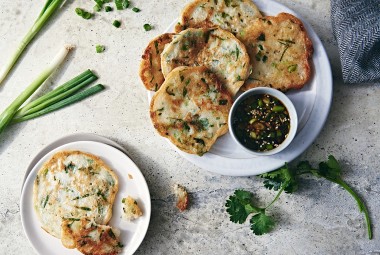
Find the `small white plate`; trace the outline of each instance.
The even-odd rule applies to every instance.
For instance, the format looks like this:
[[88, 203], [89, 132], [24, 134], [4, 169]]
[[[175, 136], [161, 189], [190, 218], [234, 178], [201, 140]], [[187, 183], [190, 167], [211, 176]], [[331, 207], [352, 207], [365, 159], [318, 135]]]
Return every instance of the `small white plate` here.
[[[289, 91], [286, 95], [290, 98], [296, 109], [298, 118], [298, 128], [296, 136], [288, 147], [284, 150], [277, 154], [269, 156], [254, 156], [243, 150], [238, 144], [233, 141], [232, 136], [228, 133], [218, 139], [209, 152], [200, 157], [196, 155], [186, 153], [171, 145], [180, 155], [194, 164], [206, 170], [219, 174], [235, 176], [245, 176], [256, 175], [274, 170], [293, 160], [306, 150], [316, 138], [322, 129], [328, 116], [332, 98], [332, 76], [330, 64], [325, 50], [318, 36], [314, 31], [308, 22], [299, 15], [287, 7], [272, 0], [257, 0], [253, 1], [264, 14], [275, 16], [282, 12], [290, 13], [297, 17], [302, 21], [307, 32], [313, 43], [314, 51], [312, 61], [312, 76], [309, 82], [300, 90]], [[179, 21], [175, 20], [165, 32], [170, 32], [174, 31], [175, 24]], [[155, 92], [148, 92], [148, 99], [150, 100]]]
[[[147, 231], [149, 224], [151, 212], [151, 203], [149, 191], [146, 181], [139, 169], [131, 159], [125, 154], [112, 146], [97, 142], [89, 141], [79, 141], [77, 142], [69, 143], [61, 146], [47, 153], [33, 168], [27, 178], [21, 194], [21, 218], [24, 230], [35, 251], [41, 254], [53, 254], [80, 255], [81, 253], [75, 249], [67, 249], [61, 244], [61, 240], [54, 237], [45, 232], [40, 226], [40, 223], [34, 211], [32, 198], [33, 194], [33, 186], [36, 175], [42, 164], [50, 158], [55, 152], [63, 150], [78, 150], [90, 153], [99, 156], [106, 164], [110, 166], [117, 175], [119, 179], [119, 190], [117, 194], [113, 208], [113, 216], [108, 224], [121, 230], [121, 242], [125, 245], [121, 254], [126, 255], [133, 254], [137, 249], [143, 240]], [[121, 219], [122, 209], [121, 199], [128, 195], [136, 199], [143, 212], [143, 216], [134, 221], [130, 222]]]

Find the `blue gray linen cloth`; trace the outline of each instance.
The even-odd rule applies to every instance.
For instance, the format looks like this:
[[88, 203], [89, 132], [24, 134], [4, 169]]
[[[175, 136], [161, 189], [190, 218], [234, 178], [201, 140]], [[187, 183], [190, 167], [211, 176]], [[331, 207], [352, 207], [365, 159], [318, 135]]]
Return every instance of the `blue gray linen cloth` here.
[[380, 0], [331, 0], [331, 15], [333, 31], [337, 41], [339, 50], [342, 67], [343, 81], [346, 83], [355, 83], [380, 82]]

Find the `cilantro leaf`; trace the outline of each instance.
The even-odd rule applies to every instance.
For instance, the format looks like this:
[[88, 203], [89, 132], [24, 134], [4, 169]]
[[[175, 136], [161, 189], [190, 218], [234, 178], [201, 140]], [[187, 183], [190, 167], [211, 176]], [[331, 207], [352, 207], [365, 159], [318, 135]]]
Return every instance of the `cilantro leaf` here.
[[261, 174], [260, 177], [266, 179], [264, 182], [264, 187], [265, 187], [271, 190], [272, 189], [276, 191], [284, 187], [284, 191], [287, 193], [292, 193], [298, 189], [298, 181], [295, 174], [291, 170], [286, 162], [285, 165], [276, 170], [273, 171], [268, 173]]
[[260, 208], [254, 207], [251, 203], [252, 197], [254, 196], [250, 192], [242, 190], [235, 190], [234, 195], [230, 196], [225, 205], [227, 207], [226, 211], [230, 214], [230, 219], [232, 222], [241, 224], [245, 222], [249, 214], [260, 211]]
[[257, 235], [262, 235], [269, 232], [274, 228], [275, 224], [272, 218], [273, 217], [268, 216], [263, 212], [253, 215], [250, 221], [251, 225], [251, 230]]
[[331, 155], [327, 158], [329, 159], [325, 162], [321, 162], [319, 165], [319, 175], [327, 179], [336, 180], [341, 178], [340, 173], [341, 175], [341, 168], [339, 164], [335, 158]]
[[227, 211], [230, 215], [230, 220], [233, 222], [242, 224], [250, 214], [254, 214], [250, 220], [252, 230], [254, 234], [261, 235], [269, 232], [273, 229], [275, 224], [273, 218], [265, 214], [266, 209], [267, 209], [278, 200], [282, 192], [291, 193], [297, 190], [298, 186], [298, 176], [305, 174], [311, 174], [319, 178], [324, 178], [339, 185], [349, 193], [356, 201], [360, 211], [363, 212], [366, 222], [369, 239], [372, 239], [371, 219], [370, 219], [368, 210], [364, 202], [360, 197], [341, 177], [341, 168], [337, 160], [330, 154], [327, 161], [320, 162], [317, 169], [313, 168], [308, 161], [300, 161], [296, 167], [290, 168], [287, 163], [280, 168], [274, 171], [260, 175], [261, 178], [264, 178], [264, 187], [270, 190], [278, 191], [276, 196], [269, 205], [263, 208], [256, 207], [252, 204], [253, 194], [243, 190], [236, 190], [226, 203]]

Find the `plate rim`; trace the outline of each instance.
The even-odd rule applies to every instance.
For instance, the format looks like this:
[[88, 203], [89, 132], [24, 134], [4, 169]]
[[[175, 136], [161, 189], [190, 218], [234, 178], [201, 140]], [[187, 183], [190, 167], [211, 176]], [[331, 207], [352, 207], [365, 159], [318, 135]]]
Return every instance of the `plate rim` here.
[[[136, 164], [124, 151], [105, 143], [97, 141], [83, 140], [78, 141], [70, 142], [61, 145], [51, 150], [38, 160], [28, 175], [23, 186], [20, 198], [20, 214], [22, 226], [25, 234], [34, 251], [40, 254], [40, 252], [37, 248], [31, 237], [32, 234], [29, 232], [36, 230], [37, 228], [31, 230], [26, 228], [26, 222], [29, 218], [24, 214], [35, 214], [33, 208], [25, 207], [24, 200], [29, 199], [32, 194], [25, 194], [27, 189], [27, 183], [31, 181], [33, 185], [33, 180], [29, 180], [34, 177], [33, 175], [39, 170], [36, 167], [44, 162], [55, 153], [60, 150], [65, 150], [63, 149], [71, 150], [67, 147], [82, 145], [92, 145], [96, 144], [96, 146], [104, 147], [120, 155], [132, 165], [138, 173], [142, 182], [139, 182], [139, 186], [144, 190], [144, 196], [146, 196], [148, 201], [144, 201], [144, 216], [146, 216], [146, 219], [142, 226], [144, 228], [140, 235], [140, 239], [136, 242], [130, 251], [121, 253], [122, 254], [133, 254], [138, 249], [145, 238], [150, 224], [151, 216], [151, 211], [152, 209], [150, 192], [145, 178], [139, 167]], [[101, 157], [103, 161], [103, 159], [108, 160], [106, 156], [102, 155], [98, 157]], [[115, 216], [114, 212], [110, 221]], [[29, 212], [31, 208], [33, 212]], [[63, 245], [62, 248], [66, 248]], [[117, 144], [116, 142], [113, 143]]]
[[[180, 154], [181, 156], [195, 165], [207, 171], [218, 174], [230, 176], [249, 176], [261, 174], [267, 172], [272, 171], [293, 160], [302, 154], [315, 140], [322, 130], [327, 120], [330, 110], [332, 101], [333, 93], [332, 89], [333, 83], [331, 65], [325, 49], [318, 35], [307, 21], [301, 15], [284, 5], [273, 0], [252, 0], [253, 3], [258, 6], [261, 12], [262, 6], [275, 6], [283, 12], [291, 13], [301, 20], [314, 46], [313, 63], [314, 69], [317, 61], [321, 61], [321, 58], [325, 64], [321, 69], [319, 76], [325, 80], [323, 90], [317, 84], [315, 99], [307, 121], [302, 130], [298, 133], [293, 141], [287, 149], [280, 153], [275, 155], [258, 157], [264, 161], [269, 158], [273, 166], [259, 169], [238, 169], [242, 167], [241, 162], [245, 162], [244, 166], [249, 168], [250, 162], [256, 158], [244, 159], [229, 158], [214, 154], [207, 153], [201, 157], [183, 152], [169, 142], [172, 148]], [[167, 28], [164, 33], [172, 31], [173, 26], [179, 21], [176, 18]], [[315, 107], [319, 99], [324, 99], [323, 107]], [[154, 92], [148, 91], [148, 105]], [[306, 135], [305, 133], [313, 121], [314, 124]], [[316, 52], [320, 53], [319, 59], [316, 59]], [[315, 79], [315, 72], [312, 79]], [[278, 15], [278, 13], [268, 15]], [[296, 143], [298, 146], [294, 147]]]

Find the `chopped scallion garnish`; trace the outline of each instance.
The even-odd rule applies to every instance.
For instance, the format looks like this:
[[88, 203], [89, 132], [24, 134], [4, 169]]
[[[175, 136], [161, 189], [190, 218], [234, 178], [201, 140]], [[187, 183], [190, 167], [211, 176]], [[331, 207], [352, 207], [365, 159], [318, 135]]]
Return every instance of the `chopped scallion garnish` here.
[[76, 8], [75, 11], [76, 12], [78, 16], [80, 16], [85, 19], [90, 19], [92, 16], [92, 14], [88, 12], [83, 9], [79, 8]]
[[105, 9], [106, 12], [109, 12], [113, 10], [111, 6], [106, 6]]
[[103, 45], [96, 45], [96, 51], [97, 53], [101, 53], [104, 52], [105, 48], [105, 46]]
[[128, 0], [124, 0], [123, 3], [123, 8], [125, 9], [129, 7], [130, 3], [130, 1]]
[[123, 10], [123, 0], [115, 0], [115, 5], [118, 11], [119, 10]]
[[153, 27], [149, 24], [144, 24], [144, 26], [143, 26], [145, 30], [146, 31], [150, 31], [152, 28]]
[[140, 9], [136, 7], [133, 7], [132, 10], [133, 11], [137, 13], [138, 12], [140, 12]]
[[97, 3], [93, 8], [94, 11], [99, 12], [101, 11], [101, 5], [100, 7]]
[[114, 27], [119, 28], [121, 26], [121, 22], [117, 20], [114, 20], [113, 22], [113, 26], [116, 26]]

